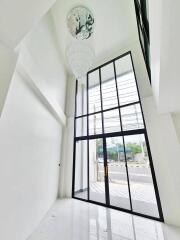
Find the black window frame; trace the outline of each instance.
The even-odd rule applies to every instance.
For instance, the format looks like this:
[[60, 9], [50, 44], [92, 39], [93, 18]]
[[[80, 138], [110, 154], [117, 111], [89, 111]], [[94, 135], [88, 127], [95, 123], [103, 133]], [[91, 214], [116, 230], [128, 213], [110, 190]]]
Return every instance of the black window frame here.
[[[108, 207], [130, 213], [140, 216], [159, 221], [164, 222], [164, 220], [161, 203], [157, 184], [150, 147], [147, 133], [145, 121], [142, 106], [136, 75], [133, 60], [131, 50], [97, 67], [91, 70], [87, 74], [87, 114], [83, 114], [79, 116], [76, 115], [77, 107], [77, 100], [78, 80], [76, 80], [75, 108], [74, 125], [74, 139], [73, 162], [73, 168], [72, 191], [72, 198], [73, 198], [87, 202], [94, 203], [103, 206]], [[140, 213], [133, 211], [129, 182], [129, 178], [128, 173], [126, 155], [124, 148], [126, 166], [129, 195], [131, 209], [130, 210], [109, 205], [109, 200], [107, 195], [106, 197], [106, 204], [96, 202], [89, 199], [89, 190], [88, 190], [88, 194], [87, 199], [83, 199], [76, 197], [74, 193], [75, 183], [75, 173], [76, 151], [76, 144], [78, 141], [87, 140], [88, 143], [90, 139], [95, 139], [102, 138], [103, 140], [104, 158], [107, 165], [106, 138], [110, 137], [122, 136], [124, 143], [124, 136], [135, 135], [138, 134], [143, 134], [145, 138], [147, 149], [152, 177], [156, 198], [159, 214], [159, 218]], [[121, 120], [121, 109], [128, 106], [134, 105], [139, 103], [141, 111], [144, 125], [144, 128], [132, 130], [123, 131], [123, 129], [119, 132], [104, 133], [104, 115], [103, 117], [104, 112], [116, 109], [120, 110], [119, 111], [120, 122]], [[133, 102], [128, 104], [120, 105], [119, 101], [117, 83], [116, 70], [115, 61], [126, 56], [129, 55], [131, 60], [135, 81], [136, 86], [139, 99], [139, 101]], [[118, 102], [118, 106], [104, 110], [102, 108], [102, 100], [101, 77], [101, 68], [113, 62], [114, 69], [114, 73], [116, 85], [117, 96]], [[101, 104], [101, 110], [93, 113], [88, 113], [88, 106], [89, 108], [88, 99], [88, 89], [89, 74], [97, 70], [99, 71], [100, 86]], [[100, 113], [102, 117], [102, 134], [89, 135], [89, 116]], [[85, 136], [76, 137], [76, 120], [83, 117], [87, 117], [87, 135]], [[88, 164], [87, 162], [88, 167], [87, 172], [88, 177], [87, 181], [88, 185], [88, 189], [89, 189], [89, 144], [87, 144], [87, 158]], [[125, 147], [125, 142], [124, 145]]]
[[150, 58], [150, 40], [149, 25], [149, 21], [147, 15], [147, 11], [148, 11], [146, 3], [146, 0], [134, 0], [134, 3], [136, 15], [137, 24], [139, 39], [143, 55], [146, 67], [150, 82], [151, 84], [151, 75]]

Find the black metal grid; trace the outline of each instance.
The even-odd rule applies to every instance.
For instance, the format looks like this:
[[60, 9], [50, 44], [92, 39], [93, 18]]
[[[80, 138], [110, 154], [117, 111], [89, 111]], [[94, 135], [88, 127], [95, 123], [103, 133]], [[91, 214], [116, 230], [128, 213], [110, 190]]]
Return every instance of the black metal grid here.
[[[160, 221], [164, 221], [162, 210], [158, 188], [155, 175], [151, 153], [148, 139], [146, 127], [141, 102], [135, 71], [131, 51], [129, 51], [115, 58], [92, 70], [87, 73], [87, 114], [82, 115], [77, 117], [76, 113], [77, 107], [75, 107], [74, 128], [74, 142], [73, 165], [73, 172], [72, 193], [72, 197], [80, 200], [98, 204], [104, 206], [109, 207], [114, 209], [118, 209], [127, 212], [132, 213], [136, 215], [141, 216]], [[125, 163], [127, 178], [129, 195], [130, 205], [130, 210], [110, 205], [109, 192], [108, 175], [105, 179], [105, 196], [106, 202], [105, 204], [96, 202], [90, 199], [89, 186], [89, 140], [94, 139], [103, 138], [104, 161], [104, 165], [105, 169], [108, 165], [107, 162], [107, 158], [106, 137], [115, 137], [117, 136], [122, 136], [124, 149]], [[131, 196], [130, 182], [129, 178], [125, 146], [124, 137], [128, 135], [135, 135], [137, 134], [143, 134], [145, 138], [150, 165], [154, 187], [159, 214], [159, 218], [140, 213], [133, 211]], [[117, 82], [116, 70], [115, 61], [128, 55], [129, 55], [131, 59], [132, 67], [134, 73], [135, 81], [136, 86], [139, 99], [139, 101], [134, 102], [120, 106], [119, 97]], [[88, 193], [87, 200], [76, 197], [74, 193], [75, 179], [76, 143], [77, 141], [87, 140], [87, 177]], [[111, 63], [113, 63], [114, 73], [114, 78], [116, 86], [116, 90], [118, 102], [118, 106], [104, 110], [103, 111], [102, 95], [101, 68]], [[144, 126], [144, 128], [140, 129], [131, 130], [123, 131], [121, 117], [121, 109], [125, 107], [133, 105], [139, 103], [141, 110]], [[101, 110], [96, 112], [90, 113], [88, 109], [90, 104], [88, 103], [89, 99], [88, 93], [89, 89], [89, 74], [97, 70], [99, 71], [99, 78], [101, 102]], [[113, 110], [118, 108], [119, 112], [119, 115], [121, 130], [120, 132], [104, 133], [104, 118], [103, 114], [107, 111]], [[102, 119], [102, 134], [89, 135], [89, 116], [97, 113], [101, 113]], [[76, 137], [76, 120], [83, 117], [87, 117], [87, 136]], [[76, 81], [76, 98], [77, 98], [78, 81]], [[75, 99], [75, 106], [77, 103], [77, 99]]]
[[146, 0], [142, 0], [138, 1], [139, 0], [134, 0], [135, 9], [136, 15], [137, 23], [139, 38], [140, 43], [144, 58], [148, 74], [150, 82], [151, 84], [151, 77], [150, 58], [150, 54], [149, 52], [150, 48], [150, 44], [149, 27], [149, 22], [147, 16], [147, 11]]

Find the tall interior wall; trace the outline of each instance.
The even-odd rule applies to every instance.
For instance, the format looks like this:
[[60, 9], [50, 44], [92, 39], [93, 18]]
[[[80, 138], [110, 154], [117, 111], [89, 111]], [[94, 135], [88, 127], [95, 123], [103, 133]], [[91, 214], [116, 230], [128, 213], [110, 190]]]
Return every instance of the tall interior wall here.
[[48, 14], [41, 21], [32, 31], [23, 42], [23, 46], [20, 50], [19, 57], [15, 73], [14, 73], [0, 120], [0, 154], [1, 158], [0, 179], [1, 196], [0, 215], [0, 224], [1, 228], [0, 235], [0, 239], [9, 240], [25, 240], [32, 233], [56, 199], [58, 195], [59, 175], [59, 165], [61, 153], [62, 130], [62, 126], [47, 106], [38, 95], [30, 81], [25, 76], [20, 73], [19, 66], [23, 66], [32, 80], [38, 85], [40, 90], [45, 93], [47, 97], [52, 99], [57, 102], [63, 110], [65, 106], [65, 99], [66, 77], [62, 63], [57, 51], [54, 37], [52, 33], [51, 18]]
[[179, 171], [180, 167], [180, 147], [178, 138], [174, 123], [171, 114], [160, 114], [158, 113], [154, 98], [152, 96], [143, 99], [143, 106], [145, 118], [151, 149], [153, 160], [156, 176], [158, 186], [160, 194], [161, 201], [165, 222], [173, 225], [180, 226], [180, 210], [179, 206], [180, 198], [180, 191], [179, 187], [180, 181]]

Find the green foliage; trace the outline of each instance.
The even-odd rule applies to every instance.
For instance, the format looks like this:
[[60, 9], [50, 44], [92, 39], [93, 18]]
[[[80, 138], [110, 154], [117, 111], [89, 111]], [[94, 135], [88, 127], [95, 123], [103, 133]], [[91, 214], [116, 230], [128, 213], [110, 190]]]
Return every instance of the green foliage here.
[[118, 153], [116, 152], [107, 152], [108, 158], [109, 159], [116, 161], [118, 161]]
[[[118, 161], [118, 152], [121, 153], [125, 150], [123, 150], [123, 145], [122, 145], [118, 143], [117, 142], [116, 147], [111, 147], [107, 149], [107, 150], [108, 159], [115, 160], [113, 161]], [[141, 146], [135, 143], [130, 143], [126, 144], [126, 153], [128, 153], [134, 155], [138, 153], [141, 153], [142, 151]], [[99, 157], [103, 155], [103, 144], [102, 139], [97, 139], [96, 142], [96, 146], [97, 156], [99, 156]]]
[[142, 151], [141, 146], [135, 143], [130, 143], [126, 145], [127, 147], [131, 148], [133, 154], [141, 153]]

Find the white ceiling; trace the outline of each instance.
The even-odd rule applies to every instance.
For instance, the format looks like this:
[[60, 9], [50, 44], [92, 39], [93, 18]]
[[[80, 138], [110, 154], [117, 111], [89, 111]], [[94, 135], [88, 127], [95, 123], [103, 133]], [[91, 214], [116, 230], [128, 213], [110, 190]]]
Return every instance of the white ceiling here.
[[32, 28], [34, 25], [38, 23], [40, 19], [49, 9], [55, 1], [56, 0], [12, 0], [0, 0], [0, 41], [7, 46], [14, 49], [26, 35]]
[[89, 43], [94, 49], [96, 58], [96, 62], [100, 62], [101, 60], [106, 58], [107, 56], [111, 56], [113, 52], [117, 51], [118, 49], [122, 49], [138, 38], [134, 5], [134, 0], [79, 0], [57, 0], [52, 9], [52, 14], [54, 21], [60, 51], [63, 56], [66, 65], [67, 67], [67, 63], [65, 55], [66, 49], [67, 47], [73, 40], [68, 30], [66, 22], [66, 18], [69, 11], [74, 7], [79, 5], [83, 5], [89, 8], [92, 12], [94, 16], [95, 20], [95, 29], [92, 37], [90, 38]]

